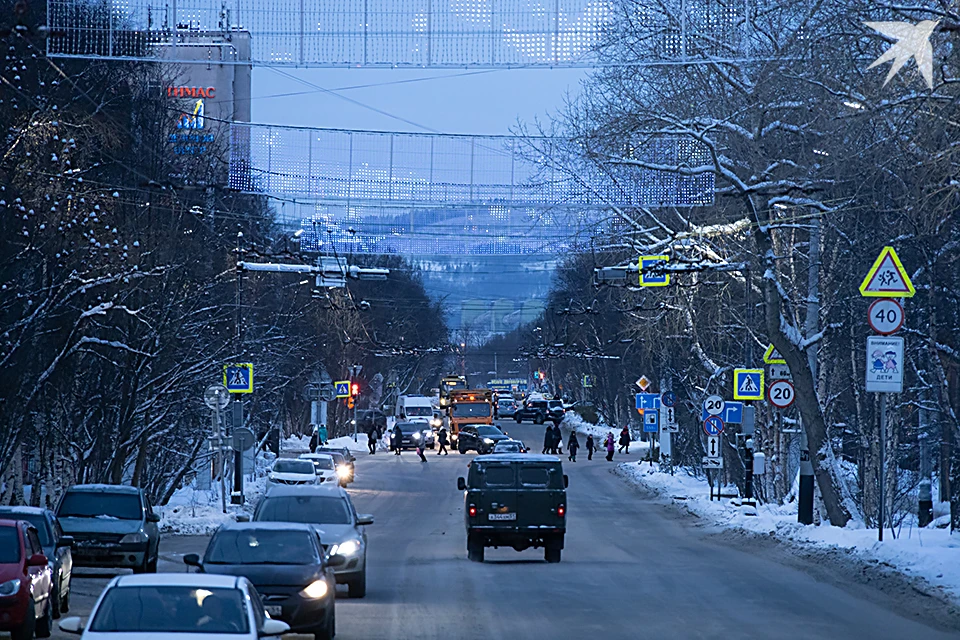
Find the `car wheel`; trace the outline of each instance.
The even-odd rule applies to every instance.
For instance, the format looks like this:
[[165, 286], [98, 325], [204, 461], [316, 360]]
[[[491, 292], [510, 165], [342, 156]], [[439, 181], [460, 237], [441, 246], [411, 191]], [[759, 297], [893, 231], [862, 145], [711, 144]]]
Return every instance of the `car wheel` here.
[[33, 600], [30, 598], [27, 608], [27, 612], [24, 620], [21, 626], [11, 630], [11, 640], [33, 640], [36, 625], [35, 614], [35, 606]]
[[521, 418], [519, 416], [515, 417], [516, 424], [521, 424], [522, 422]]
[[537, 414], [535, 418], [534, 423], [538, 425], [542, 425], [544, 423], [544, 419], [542, 415], [541, 414]]
[[36, 638], [47, 638], [51, 637], [52, 619], [51, 603], [52, 593], [50, 599], [48, 597], [47, 608], [44, 616], [36, 621], [35, 625], [34, 634]]
[[61, 588], [60, 588], [59, 580], [53, 584], [53, 591], [50, 596], [51, 600], [51, 613], [52, 619], [59, 619], [61, 616], [60, 594]]
[[561, 560], [561, 555], [562, 551], [560, 547], [552, 545], [548, 545], [544, 551], [544, 555], [546, 562], [551, 563], [559, 563]]
[[458, 452], [461, 454], [465, 454], [465, 449], [461, 446], [458, 445]]
[[72, 589], [71, 581], [68, 582], [65, 594], [60, 597], [59, 602], [59, 609], [61, 614], [69, 612], [70, 604], [70, 597]]
[[351, 598], [361, 598], [365, 597], [366, 591], [366, 574], [364, 570], [359, 577], [348, 583], [348, 596]]
[[152, 561], [149, 562], [146, 567], [146, 573], [157, 573], [158, 567], [159, 554], [159, 550], [157, 547], [157, 551]]
[[484, 559], [484, 548], [482, 540], [477, 536], [470, 534], [468, 537], [467, 546], [468, 558], [470, 561], [483, 563]]

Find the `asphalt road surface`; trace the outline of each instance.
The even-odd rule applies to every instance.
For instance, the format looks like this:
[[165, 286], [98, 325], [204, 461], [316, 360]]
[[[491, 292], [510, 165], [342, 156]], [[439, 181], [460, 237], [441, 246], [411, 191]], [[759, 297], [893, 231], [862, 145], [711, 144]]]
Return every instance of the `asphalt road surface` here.
[[[358, 455], [356, 482], [350, 487], [358, 511], [375, 514], [376, 523], [368, 529], [368, 597], [352, 601], [340, 590], [337, 608], [338, 639], [378, 639], [625, 638], [732, 639], [943, 639], [960, 637], [960, 628], [951, 617], [931, 619], [915, 601], [925, 597], [877, 587], [784, 554], [774, 543], [731, 538], [627, 485], [601, 456], [563, 465], [570, 478], [566, 543], [561, 564], [545, 564], [542, 550], [487, 549], [485, 564], [468, 562], [462, 516], [462, 494], [455, 485], [473, 454], [438, 457], [430, 451], [425, 465], [411, 451], [397, 459], [392, 454]], [[182, 554], [203, 551], [206, 538], [166, 537], [161, 548], [160, 571], [183, 571]], [[85, 571], [75, 579], [72, 615], [84, 615], [112, 574]], [[507, 425], [506, 429], [538, 450], [543, 427]], [[76, 637], [57, 631], [53, 637]], [[616, 455], [617, 462], [636, 458]]]

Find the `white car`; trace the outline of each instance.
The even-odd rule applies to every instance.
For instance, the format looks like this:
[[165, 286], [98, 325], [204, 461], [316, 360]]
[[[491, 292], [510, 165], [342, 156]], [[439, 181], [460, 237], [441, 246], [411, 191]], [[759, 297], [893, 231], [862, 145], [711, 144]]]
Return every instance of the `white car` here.
[[266, 478], [266, 485], [267, 489], [274, 486], [318, 485], [318, 478], [313, 464], [310, 460], [288, 459], [277, 459]]
[[314, 465], [315, 472], [318, 483], [333, 482], [339, 484], [340, 480], [336, 469], [336, 465], [332, 456], [328, 454], [316, 453], [304, 453], [299, 456], [299, 459], [311, 461]]
[[113, 578], [102, 592], [86, 622], [79, 617], [64, 618], [59, 624], [61, 631], [81, 635], [82, 640], [251, 640], [264, 637], [278, 637], [289, 630], [287, 623], [271, 619], [265, 614], [260, 595], [245, 577], [197, 573], [161, 573], [140, 575], [124, 575]]

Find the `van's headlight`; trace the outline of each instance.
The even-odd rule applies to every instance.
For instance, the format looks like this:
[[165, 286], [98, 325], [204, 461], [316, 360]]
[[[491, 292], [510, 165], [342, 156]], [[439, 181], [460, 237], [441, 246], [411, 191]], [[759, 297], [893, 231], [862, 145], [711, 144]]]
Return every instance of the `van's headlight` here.
[[122, 537], [120, 541], [121, 544], [139, 543], [143, 543], [147, 541], [147, 537], [142, 531], [134, 533], [128, 534]]
[[345, 479], [349, 477], [350, 473], [349, 468], [345, 465], [341, 465], [337, 467], [337, 474], [341, 479]]
[[332, 546], [329, 551], [330, 555], [352, 556], [359, 552], [361, 545], [359, 541], [354, 539], [351, 539], [343, 542], [337, 545]]
[[329, 593], [329, 588], [325, 580], [317, 580], [312, 583], [302, 590], [301, 594], [306, 597], [312, 599], [319, 599], [324, 597]]
[[19, 590], [21, 582], [19, 578], [16, 578], [9, 581], [0, 584], [0, 596], [11, 596], [16, 594]]
[[431, 426], [435, 427], [439, 427], [442, 426], [442, 420], [438, 418], [435, 418], [430, 421]]

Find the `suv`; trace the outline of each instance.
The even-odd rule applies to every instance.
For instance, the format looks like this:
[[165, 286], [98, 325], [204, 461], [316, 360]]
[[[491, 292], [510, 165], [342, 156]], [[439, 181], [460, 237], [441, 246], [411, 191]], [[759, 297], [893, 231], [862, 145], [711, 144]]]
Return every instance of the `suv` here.
[[156, 573], [159, 554], [160, 533], [158, 527], [159, 517], [154, 513], [147, 495], [140, 488], [118, 485], [90, 484], [72, 486], [62, 496], [57, 509], [57, 515], [64, 532], [74, 538], [73, 559], [75, 566], [130, 568], [136, 573]]
[[464, 515], [467, 534], [467, 553], [470, 561], [483, 562], [485, 547], [510, 546], [519, 552], [531, 547], [543, 547], [545, 560], [551, 563], [560, 562], [566, 526], [566, 490], [568, 479], [563, 473], [560, 461], [556, 457], [530, 454], [496, 454], [475, 458], [470, 465], [467, 478], [458, 477], [458, 488], [464, 492]]
[[492, 452], [497, 443], [504, 440], [509, 440], [509, 436], [500, 431], [496, 426], [480, 424], [478, 425], [466, 425], [460, 428], [457, 444], [458, 451], [462, 454], [469, 450], [473, 450], [480, 454], [486, 454]]
[[518, 424], [525, 420], [533, 421], [536, 424], [542, 424], [548, 419], [556, 424], [560, 424], [564, 417], [564, 412], [561, 401], [555, 400], [528, 400], [524, 405], [516, 410], [514, 414], [514, 418]]
[[497, 417], [500, 418], [507, 418], [514, 417], [517, 409], [517, 402], [512, 398], [502, 398], [498, 400], [496, 407]]

